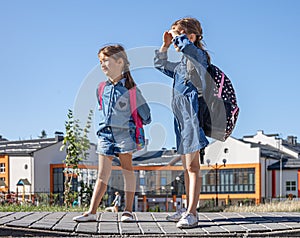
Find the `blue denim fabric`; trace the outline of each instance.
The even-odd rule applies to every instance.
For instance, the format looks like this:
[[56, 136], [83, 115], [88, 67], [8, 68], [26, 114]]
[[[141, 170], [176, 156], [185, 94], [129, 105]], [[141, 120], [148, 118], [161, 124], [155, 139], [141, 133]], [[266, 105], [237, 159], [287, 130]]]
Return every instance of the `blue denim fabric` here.
[[98, 131], [98, 136], [97, 153], [102, 155], [111, 156], [118, 156], [118, 154], [120, 154], [132, 152], [136, 151], [135, 134], [135, 130], [126, 129], [120, 128], [115, 128], [107, 126]]
[[[200, 127], [198, 115], [199, 109], [198, 94], [198, 90], [188, 78], [187, 63], [187, 58], [194, 64], [197, 71], [200, 76], [201, 81], [204, 81], [204, 77], [208, 63], [207, 56], [204, 51], [196, 47], [193, 43], [189, 41], [186, 35], [180, 35], [175, 38], [174, 41], [183, 54], [182, 60], [179, 62], [172, 62], [168, 61], [167, 52], [163, 52], [155, 51], [156, 54], [154, 60], [154, 64], [157, 69], [173, 79], [173, 85], [172, 108], [175, 119], [174, 123], [176, 138], [177, 149], [178, 153], [183, 154], [191, 153], [199, 150], [207, 146], [209, 142], [205, 136], [202, 128]], [[205, 83], [202, 83], [202, 86], [205, 90]]]
[[[99, 111], [99, 129], [96, 135], [99, 135], [101, 129], [108, 126], [119, 128], [134, 130], [135, 126], [133, 119], [131, 115], [129, 90], [125, 86], [125, 78], [114, 85], [108, 80], [104, 89], [102, 96], [102, 110]], [[136, 89], [136, 100], [138, 111], [138, 113], [141, 118], [144, 125], [151, 123], [151, 118], [150, 109], [139, 89]], [[97, 98], [99, 103], [98, 89], [97, 91]]]

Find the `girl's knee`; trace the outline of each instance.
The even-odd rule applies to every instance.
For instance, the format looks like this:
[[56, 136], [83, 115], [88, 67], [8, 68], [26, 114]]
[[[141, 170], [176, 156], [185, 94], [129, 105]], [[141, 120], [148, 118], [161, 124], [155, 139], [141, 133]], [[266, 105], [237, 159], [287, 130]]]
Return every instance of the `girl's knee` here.
[[188, 165], [186, 169], [188, 173], [197, 173], [201, 170], [200, 169], [199, 167], [190, 165], [189, 167]]

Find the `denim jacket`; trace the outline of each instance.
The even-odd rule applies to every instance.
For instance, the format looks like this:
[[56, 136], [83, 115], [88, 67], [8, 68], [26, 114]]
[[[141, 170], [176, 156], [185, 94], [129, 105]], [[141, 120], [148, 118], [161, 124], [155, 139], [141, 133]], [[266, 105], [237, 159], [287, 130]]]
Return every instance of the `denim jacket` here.
[[[205, 83], [204, 76], [206, 72], [208, 65], [208, 61], [207, 57], [206, 52], [199, 48], [195, 46], [193, 42], [191, 42], [185, 34], [174, 37], [174, 42], [178, 47], [183, 54], [183, 56], [180, 62], [172, 62], [168, 61], [167, 52], [159, 52], [159, 50], [156, 50], [156, 54], [154, 60], [154, 64], [156, 68], [168, 76], [174, 79], [173, 85], [174, 93], [178, 93], [185, 94], [189, 92], [194, 89], [195, 86], [198, 91], [198, 94], [202, 94], [205, 89]], [[190, 61], [197, 72], [197, 74], [201, 76], [199, 81], [199, 76], [196, 79], [189, 76], [188, 68], [188, 60]]]
[[[135, 128], [134, 120], [131, 115], [130, 103], [129, 90], [125, 86], [125, 77], [115, 85], [108, 80], [106, 82], [102, 96], [102, 108], [99, 112], [99, 130], [103, 129], [104, 127], [109, 126], [126, 129], [131, 129]], [[151, 123], [151, 118], [150, 109], [146, 101], [142, 95], [140, 90], [137, 87], [136, 94], [136, 101], [138, 113], [141, 118], [144, 125]], [[98, 102], [99, 104], [99, 99], [98, 90], [96, 92]]]

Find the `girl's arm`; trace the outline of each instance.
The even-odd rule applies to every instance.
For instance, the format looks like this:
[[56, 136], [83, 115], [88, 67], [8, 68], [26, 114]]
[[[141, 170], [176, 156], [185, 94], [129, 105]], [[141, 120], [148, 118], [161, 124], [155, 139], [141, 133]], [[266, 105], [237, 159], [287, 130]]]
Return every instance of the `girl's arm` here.
[[136, 91], [137, 107], [138, 113], [142, 120], [143, 125], [149, 124], [150, 123], [152, 119], [151, 118], [150, 108], [147, 103], [145, 99], [142, 95], [140, 90], [137, 87]]
[[189, 40], [186, 34], [182, 34], [177, 36], [174, 39], [174, 44], [176, 44], [182, 53], [188, 58], [195, 64], [196, 68], [199, 68], [200, 66], [204, 67], [205, 70], [208, 66], [207, 56], [205, 51], [195, 46], [194, 43]]
[[157, 69], [168, 76], [172, 78], [173, 78], [174, 72], [175, 67], [180, 63], [178, 62], [171, 62], [166, 59], [168, 59], [167, 52], [161, 52], [158, 50], [155, 51], [154, 65], [156, 69]]
[[172, 34], [168, 32], [164, 32], [163, 37], [163, 43], [160, 49], [161, 50], [156, 50], [155, 53], [154, 64], [155, 68], [162, 72], [168, 76], [173, 78], [175, 66], [176, 67], [179, 63], [176, 63], [168, 61], [167, 58], [168, 58], [167, 53], [168, 49], [172, 42]]

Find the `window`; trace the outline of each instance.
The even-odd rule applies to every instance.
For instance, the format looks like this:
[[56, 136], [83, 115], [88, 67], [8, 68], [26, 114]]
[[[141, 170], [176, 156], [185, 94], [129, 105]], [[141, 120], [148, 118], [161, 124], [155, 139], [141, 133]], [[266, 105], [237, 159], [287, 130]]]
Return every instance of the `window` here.
[[0, 173], [5, 173], [5, 163], [0, 163]]
[[144, 178], [140, 178], [140, 184], [141, 186], [145, 186], [145, 178], [143, 177]]
[[166, 177], [161, 177], [161, 186], [165, 186], [167, 184], [167, 180]]
[[286, 181], [286, 191], [296, 191], [296, 181]]
[[219, 193], [223, 194], [230, 193], [255, 193], [255, 168], [247, 168], [245, 169], [219, 169], [217, 172], [215, 169], [207, 170], [202, 171], [203, 176], [202, 183], [202, 193], [207, 194], [215, 193], [217, 188]]

